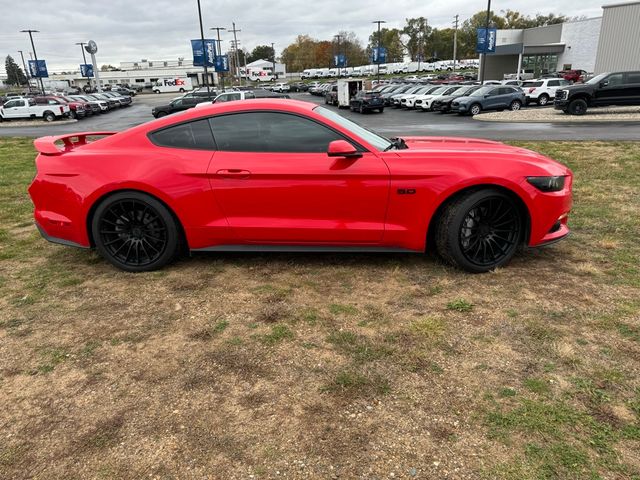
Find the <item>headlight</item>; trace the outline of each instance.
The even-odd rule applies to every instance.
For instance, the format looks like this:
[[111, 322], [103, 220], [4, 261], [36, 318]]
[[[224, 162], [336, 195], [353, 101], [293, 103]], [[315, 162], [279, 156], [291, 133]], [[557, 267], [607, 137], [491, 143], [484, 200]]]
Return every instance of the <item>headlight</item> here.
[[532, 185], [541, 191], [546, 192], [555, 192], [560, 191], [564, 188], [565, 182], [565, 176], [536, 176], [534, 177], [527, 177], [527, 181]]

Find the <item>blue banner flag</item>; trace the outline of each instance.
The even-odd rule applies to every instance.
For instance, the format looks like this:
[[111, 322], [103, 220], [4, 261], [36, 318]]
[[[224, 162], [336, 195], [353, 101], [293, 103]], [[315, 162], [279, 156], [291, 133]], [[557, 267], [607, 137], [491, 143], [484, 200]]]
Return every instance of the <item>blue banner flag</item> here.
[[218, 72], [228, 72], [229, 70], [229, 60], [228, 55], [220, 55], [215, 57], [215, 71]]
[[81, 76], [84, 77], [90, 78], [94, 76], [93, 68], [93, 64], [80, 64], [80, 68]]
[[195, 40], [191, 40], [191, 43], [193, 55], [193, 66], [205, 66], [205, 59], [207, 67], [212, 67], [215, 65], [216, 51], [215, 40], [211, 39], [204, 39], [204, 49], [202, 40], [199, 39]]
[[497, 29], [493, 28], [488, 29], [482, 28], [477, 28], [477, 38], [476, 53], [495, 53], [496, 48]]
[[373, 49], [372, 54], [372, 62], [375, 63], [386, 63], [386, 52], [387, 54], [386, 48], [382, 47], [378, 47]]
[[28, 66], [31, 77], [36, 78], [44, 78], [48, 77], [48, 73], [46, 64], [46, 60], [28, 60]]
[[335, 66], [339, 68], [346, 67], [347, 62], [346, 61], [346, 56], [343, 54], [339, 54], [334, 56], [334, 62]]

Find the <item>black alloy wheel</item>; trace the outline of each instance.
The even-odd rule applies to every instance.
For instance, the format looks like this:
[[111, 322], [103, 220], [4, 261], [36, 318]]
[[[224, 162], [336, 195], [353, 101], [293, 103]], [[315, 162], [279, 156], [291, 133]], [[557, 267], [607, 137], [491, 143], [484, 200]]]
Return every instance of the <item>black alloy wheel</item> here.
[[148, 195], [137, 192], [124, 192], [113, 195], [103, 202], [97, 208], [92, 221], [92, 233], [97, 248], [102, 256], [121, 269], [133, 272], [154, 270], [163, 266], [174, 258], [178, 250], [178, 231], [175, 219], [163, 204]]
[[518, 206], [510, 196], [498, 190], [479, 190], [466, 193], [446, 207], [439, 220], [436, 232], [436, 244], [439, 252], [444, 259], [470, 272], [486, 272], [505, 264], [512, 258], [521, 242], [523, 226], [522, 215]]

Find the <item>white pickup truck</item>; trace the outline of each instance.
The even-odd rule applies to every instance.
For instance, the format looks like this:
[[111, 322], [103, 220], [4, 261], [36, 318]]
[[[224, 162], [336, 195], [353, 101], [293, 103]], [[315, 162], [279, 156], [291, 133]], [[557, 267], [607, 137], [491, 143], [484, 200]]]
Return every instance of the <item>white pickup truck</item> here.
[[23, 97], [10, 99], [0, 107], [0, 121], [18, 119], [30, 119], [41, 118], [48, 122], [68, 116], [70, 111], [68, 105], [64, 105], [58, 104], [54, 105], [42, 104], [37, 104], [33, 98]]

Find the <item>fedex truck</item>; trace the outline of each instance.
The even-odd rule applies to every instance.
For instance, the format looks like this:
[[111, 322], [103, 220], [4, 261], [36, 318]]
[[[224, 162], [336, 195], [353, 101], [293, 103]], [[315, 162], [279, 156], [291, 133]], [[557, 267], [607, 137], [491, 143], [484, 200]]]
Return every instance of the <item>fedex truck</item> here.
[[161, 78], [154, 84], [152, 89], [154, 93], [179, 92], [183, 93], [187, 91], [191, 91], [193, 88], [192, 82], [190, 77], [185, 76], [173, 76]]

